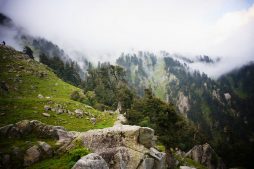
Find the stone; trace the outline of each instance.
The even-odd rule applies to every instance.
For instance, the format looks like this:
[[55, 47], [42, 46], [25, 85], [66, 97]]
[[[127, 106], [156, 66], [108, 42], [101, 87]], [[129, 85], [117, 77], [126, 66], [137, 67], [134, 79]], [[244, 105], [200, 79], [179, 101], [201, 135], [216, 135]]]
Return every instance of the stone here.
[[50, 117], [50, 114], [46, 113], [42, 113], [42, 115], [46, 117]]
[[39, 99], [43, 99], [45, 97], [41, 94], [37, 94], [39, 95], [37, 96]]
[[[209, 169], [225, 169], [225, 165], [222, 161], [217, 154], [207, 142], [206, 144], [202, 145], [197, 145], [192, 148], [189, 152], [187, 152], [185, 156], [190, 158], [199, 163], [205, 166]], [[217, 160], [214, 160], [215, 159]]]
[[118, 114], [117, 121], [115, 121], [114, 125], [121, 125], [127, 123], [127, 120], [123, 114]]
[[[154, 145], [146, 140], [139, 141], [140, 135], [148, 135], [146, 136], [140, 136], [143, 138], [154, 138], [154, 133], [152, 129], [142, 127], [138, 126], [122, 125], [117, 125], [112, 127], [103, 129], [96, 129], [81, 133], [79, 135], [76, 139], [82, 141], [83, 145], [99, 155], [105, 160], [110, 168], [121, 168], [125, 169], [130, 168], [139, 168], [137, 167], [152, 165], [150, 168], [160, 169], [164, 169], [166, 165], [165, 161], [166, 157], [165, 153], [161, 153], [155, 149], [149, 149], [141, 143], [148, 144], [149, 146]], [[150, 159], [143, 163], [143, 160], [147, 158], [152, 158], [154, 162]], [[75, 143], [75, 139], [73, 142]]]
[[60, 108], [58, 109], [57, 109], [56, 113], [59, 114], [63, 114], [64, 112], [64, 110]]
[[195, 169], [197, 168], [186, 166], [180, 166], [180, 169]]
[[89, 154], [83, 157], [79, 160], [77, 162], [72, 168], [73, 169], [109, 169], [108, 165], [107, 164], [103, 158], [97, 154], [96, 153], [92, 153], [90, 154]]
[[16, 126], [15, 126], [17, 129], [21, 134], [22, 135], [29, 134], [27, 133], [31, 132], [32, 128], [30, 124], [30, 121], [28, 120], [23, 120], [21, 121], [16, 123]]
[[40, 159], [41, 154], [38, 146], [36, 145], [35, 145], [30, 148], [26, 150], [24, 157], [24, 166], [29, 166], [35, 163], [36, 161], [37, 163]]
[[228, 93], [224, 93], [224, 96], [227, 101], [230, 101], [231, 99], [231, 95]]
[[50, 145], [45, 142], [41, 141], [38, 141], [38, 143], [40, 147], [43, 151], [44, 153], [47, 157], [51, 157], [53, 155], [53, 151]]
[[160, 152], [154, 148], [152, 147], [151, 146], [150, 151], [149, 153], [152, 158], [153, 156], [155, 160], [156, 158], [154, 166], [156, 169], [161, 169], [165, 168], [166, 164], [166, 153], [162, 152]]
[[96, 118], [90, 118], [90, 122], [94, 125], [96, 124]]
[[82, 118], [84, 113], [83, 110], [79, 109], [77, 109], [74, 111], [76, 115], [76, 117], [81, 118]]
[[0, 127], [0, 135], [5, 136], [7, 135], [9, 130], [15, 125], [12, 124], [7, 125], [2, 127]]
[[144, 159], [142, 163], [139, 167], [138, 169], [153, 169], [154, 164], [154, 160], [155, 159], [151, 158], [148, 157]]
[[45, 111], [50, 111], [51, 109], [52, 108], [48, 105], [45, 105], [44, 108]]
[[139, 142], [142, 144], [147, 148], [153, 147], [155, 145], [154, 130], [150, 128], [146, 127], [142, 127], [141, 129], [140, 127]]

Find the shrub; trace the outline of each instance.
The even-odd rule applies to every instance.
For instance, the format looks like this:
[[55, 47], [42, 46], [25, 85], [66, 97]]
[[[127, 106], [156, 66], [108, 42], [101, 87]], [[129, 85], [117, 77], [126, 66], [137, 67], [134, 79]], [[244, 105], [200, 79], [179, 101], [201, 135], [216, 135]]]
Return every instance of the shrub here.
[[72, 100], [78, 101], [80, 99], [80, 95], [78, 91], [74, 91], [70, 94], [72, 95], [70, 96]]
[[84, 148], [77, 148], [70, 151], [69, 150], [68, 157], [68, 162], [69, 160], [68, 164], [69, 168], [72, 168], [75, 163], [82, 157], [90, 153], [91, 153], [89, 149], [82, 147]]

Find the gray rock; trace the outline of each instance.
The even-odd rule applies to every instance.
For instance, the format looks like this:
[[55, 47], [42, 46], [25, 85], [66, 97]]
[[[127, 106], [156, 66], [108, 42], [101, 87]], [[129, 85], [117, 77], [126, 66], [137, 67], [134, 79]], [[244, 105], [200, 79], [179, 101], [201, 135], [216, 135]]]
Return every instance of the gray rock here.
[[186, 166], [180, 166], [180, 169], [195, 169], [197, 168]]
[[150, 151], [149, 153], [151, 157], [155, 157], [153, 158], [157, 160], [155, 160], [154, 168], [157, 169], [164, 169], [166, 165], [166, 153], [162, 152], [160, 152], [154, 148], [152, 147], [151, 146]]
[[64, 113], [64, 109], [58, 108], [60, 109], [57, 109], [56, 113], [59, 114], [63, 114]]
[[[188, 157], [199, 163], [200, 163], [205, 166], [209, 169], [225, 169], [225, 165], [215, 151], [214, 151], [210, 145], [206, 143], [207, 144], [201, 145], [197, 145], [193, 147], [190, 151], [186, 153], [186, 157]], [[217, 160], [214, 160], [215, 159]]]
[[77, 109], [74, 111], [76, 115], [76, 117], [81, 118], [82, 118], [84, 113], [83, 110], [79, 109]]
[[[88, 148], [92, 151], [100, 155], [107, 163], [109, 167], [117, 169], [119, 168], [128, 169], [141, 167], [143, 160], [146, 159], [147, 155], [154, 160], [153, 166], [150, 168], [159, 169], [164, 169], [166, 165], [165, 162], [165, 153], [161, 153], [154, 149], [150, 150], [140, 142], [147, 144], [150, 141], [145, 140], [139, 141], [140, 135], [143, 134], [147, 136], [142, 138], [154, 138], [154, 132], [150, 129], [137, 126], [123, 125], [118, 125], [109, 128], [92, 130], [80, 134], [76, 139], [81, 140], [84, 146]], [[151, 160], [148, 159], [144, 165], [151, 164]], [[150, 133], [153, 136], [148, 136]], [[150, 142], [148, 145], [152, 145]]]
[[140, 127], [139, 142], [142, 144], [147, 148], [153, 147], [155, 145], [154, 130], [150, 128], [146, 127], [142, 127], [141, 129]]
[[90, 153], [92, 154], [89, 154], [83, 157], [79, 160], [78, 161], [72, 168], [73, 169], [109, 169], [109, 167], [108, 167], [106, 162], [105, 161], [102, 157], [95, 153]]
[[40, 147], [41, 151], [42, 149], [44, 153], [47, 157], [51, 157], [53, 155], [53, 151], [50, 145], [45, 142], [41, 141], [38, 141], [38, 143]]
[[144, 159], [142, 163], [138, 168], [139, 169], [153, 169], [154, 164], [154, 160], [155, 159], [151, 158], [148, 157]]
[[96, 118], [90, 118], [90, 122], [94, 125], [96, 124]]
[[44, 108], [45, 111], [50, 111], [51, 109], [52, 108], [48, 105], [45, 105]]
[[44, 97], [42, 94], [38, 94], [38, 96], [37, 97], [41, 99], [45, 98]]
[[28, 120], [23, 120], [21, 121], [16, 123], [15, 126], [20, 133], [22, 134], [20, 135], [24, 135], [27, 134], [31, 132], [32, 128], [30, 124], [30, 121]]
[[50, 114], [46, 113], [42, 113], [42, 115], [46, 117], [50, 117]]
[[35, 145], [30, 148], [26, 150], [24, 157], [24, 166], [29, 166], [40, 160], [41, 153], [38, 146], [36, 145]]
[[9, 130], [14, 126], [13, 124], [9, 124], [9, 125], [4, 126], [0, 128], [0, 135], [5, 136], [7, 135]]

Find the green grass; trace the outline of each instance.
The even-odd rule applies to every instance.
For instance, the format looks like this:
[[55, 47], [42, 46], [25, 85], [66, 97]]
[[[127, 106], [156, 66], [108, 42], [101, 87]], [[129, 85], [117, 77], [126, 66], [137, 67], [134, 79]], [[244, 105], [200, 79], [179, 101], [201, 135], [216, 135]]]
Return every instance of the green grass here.
[[88, 148], [81, 147], [77, 147], [75, 148], [74, 148], [68, 152], [60, 156], [54, 156], [56, 157], [46, 159], [35, 164], [30, 167], [27, 168], [29, 169], [71, 169], [76, 162], [82, 157], [90, 153], [90, 150], [86, 149]]
[[177, 168], [180, 168], [180, 166], [188, 166], [193, 167], [197, 169], [208, 169], [208, 168], [197, 162], [189, 158], [182, 157], [178, 155], [174, 154], [174, 156], [179, 162], [179, 166], [178, 164]]
[[[8, 92], [0, 90], [0, 114], [5, 114], [0, 117], [0, 127], [8, 124], [17, 122], [24, 119], [41, 121], [47, 124], [64, 126], [67, 130], [86, 131], [90, 129], [103, 128], [112, 126], [117, 116], [112, 116], [107, 113], [100, 112], [81, 103], [71, 100], [70, 96], [73, 91], [82, 91], [78, 88], [63, 81], [55, 75], [51, 69], [44, 65], [36, 61], [30, 59], [18, 58], [18, 56], [23, 56], [23, 53], [4, 47], [0, 47], [0, 81], [5, 81], [8, 87]], [[48, 117], [44, 117], [42, 114], [44, 112], [44, 105], [54, 106], [56, 104], [61, 104], [64, 108], [74, 112], [75, 109], [80, 109], [93, 115], [96, 119], [96, 123], [94, 126], [90, 121], [90, 117], [86, 116], [80, 119], [66, 113], [58, 115], [54, 112], [47, 112], [52, 116]], [[47, 75], [43, 77], [39, 76], [41, 71]], [[38, 98], [38, 94], [45, 96], [42, 100]], [[45, 99], [46, 95], [51, 99]]]

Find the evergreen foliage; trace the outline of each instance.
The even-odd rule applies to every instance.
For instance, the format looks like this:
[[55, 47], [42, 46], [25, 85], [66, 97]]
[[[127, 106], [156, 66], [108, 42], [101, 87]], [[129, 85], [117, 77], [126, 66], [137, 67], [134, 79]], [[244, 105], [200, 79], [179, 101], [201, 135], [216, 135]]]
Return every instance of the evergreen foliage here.
[[23, 50], [24, 53], [28, 55], [31, 59], [34, 59], [33, 52], [31, 48], [27, 46], [25, 46]]

